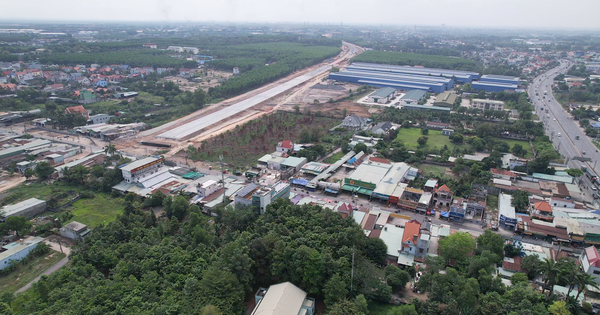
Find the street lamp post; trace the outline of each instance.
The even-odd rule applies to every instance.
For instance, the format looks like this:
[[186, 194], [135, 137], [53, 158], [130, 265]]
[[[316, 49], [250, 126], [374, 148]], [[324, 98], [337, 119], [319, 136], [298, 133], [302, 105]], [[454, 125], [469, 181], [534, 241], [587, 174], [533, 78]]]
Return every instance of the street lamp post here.
[[219, 158], [221, 166], [222, 183], [223, 195], [223, 204], [226, 204], [225, 188], [224, 185], [224, 170], [223, 155], [219, 155]]

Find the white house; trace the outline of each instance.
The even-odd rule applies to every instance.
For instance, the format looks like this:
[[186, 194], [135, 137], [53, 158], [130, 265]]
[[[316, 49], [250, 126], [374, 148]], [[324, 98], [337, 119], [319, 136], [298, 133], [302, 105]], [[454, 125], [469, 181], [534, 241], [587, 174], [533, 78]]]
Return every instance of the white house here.
[[158, 171], [162, 166], [164, 162], [163, 157], [157, 157], [151, 156], [130, 163], [120, 167], [124, 180], [128, 183], [134, 182], [138, 182], [145, 177]]
[[581, 266], [584, 272], [594, 277], [596, 282], [600, 284], [600, 255], [597, 248], [592, 246], [586, 248], [582, 255], [580, 257]]
[[90, 232], [90, 231], [87, 226], [87, 225], [74, 221], [66, 225], [60, 229], [61, 235], [62, 236], [71, 239], [76, 240], [81, 239]]
[[292, 152], [294, 148], [294, 144], [293, 142], [288, 140], [284, 140], [284, 141], [278, 143], [276, 149], [277, 152], [283, 152], [288, 154], [292, 153]]
[[14, 242], [1, 247], [5, 251], [0, 252], [0, 270], [9, 267], [13, 262], [17, 262], [23, 259], [34, 249], [38, 246], [38, 244], [44, 241], [44, 239], [40, 237], [33, 237], [33, 236], [24, 240], [15, 242]]
[[210, 179], [206, 181], [197, 185], [197, 192], [199, 196], [204, 197], [208, 196], [212, 194], [221, 188], [221, 185], [215, 180], [210, 180]]

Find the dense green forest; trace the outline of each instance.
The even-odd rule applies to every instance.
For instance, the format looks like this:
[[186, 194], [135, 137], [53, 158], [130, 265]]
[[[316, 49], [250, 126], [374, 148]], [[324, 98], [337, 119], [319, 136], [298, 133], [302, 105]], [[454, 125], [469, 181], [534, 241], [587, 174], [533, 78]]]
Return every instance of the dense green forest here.
[[176, 68], [183, 67], [196, 67], [198, 63], [170, 57], [167, 52], [156, 50], [143, 50], [122, 51], [77, 53], [53, 53], [42, 56], [39, 60], [43, 63], [48, 64], [69, 65], [97, 63], [102, 65], [121, 64], [126, 64], [135, 67], [147, 66], [152, 67], [172, 67]]
[[[124, 215], [106, 226], [95, 229], [86, 240], [72, 251], [71, 264], [48, 277], [44, 277], [28, 291], [14, 298], [9, 296], [1, 297], [0, 309], [11, 309], [13, 314], [198, 314], [209, 305], [218, 307], [223, 314], [244, 314], [243, 304], [258, 287], [290, 280], [314, 297], [326, 297], [326, 303], [332, 305], [348, 296], [364, 295], [367, 299], [388, 302], [392, 288], [380, 279], [385, 276], [381, 267], [386, 255], [386, 247], [380, 239], [368, 239], [358, 225], [351, 219], [344, 219], [337, 213], [314, 206], [296, 206], [282, 200], [273, 203], [262, 216], [254, 208], [228, 209], [220, 211], [218, 216], [210, 220], [195, 206], [190, 207], [187, 199], [180, 197], [172, 198], [156, 195], [143, 204], [133, 196], [128, 197]], [[141, 210], [141, 206], [164, 204], [168, 219], [158, 220], [149, 212]], [[353, 290], [350, 294], [350, 273], [353, 250], [355, 254]]]
[[232, 46], [215, 50], [211, 52], [217, 60], [209, 62], [209, 66], [222, 70], [229, 71], [234, 67], [240, 67], [242, 74], [228, 80], [221, 85], [208, 91], [213, 97], [232, 97], [283, 77], [293, 72], [307, 67], [337, 55], [340, 51], [338, 47], [326, 46], [311, 46], [298, 43], [280, 42], [278, 43], [252, 44]]
[[479, 71], [482, 67], [474, 61], [466, 59], [457, 58], [434, 55], [412, 53], [394, 52], [379, 51], [371, 50], [372, 51], [367, 51], [353, 58], [352, 61], [359, 62], [365, 62], [389, 64], [400, 65], [408, 65], [413, 66], [418, 65], [426, 67], [449, 69], [472, 71]]

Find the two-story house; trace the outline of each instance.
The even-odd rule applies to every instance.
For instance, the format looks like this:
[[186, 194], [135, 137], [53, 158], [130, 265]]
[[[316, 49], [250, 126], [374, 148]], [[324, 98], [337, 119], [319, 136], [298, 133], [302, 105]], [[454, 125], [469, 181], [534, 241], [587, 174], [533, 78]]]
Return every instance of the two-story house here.
[[284, 140], [284, 141], [278, 143], [276, 149], [277, 152], [283, 152], [281, 153], [291, 154], [294, 148], [294, 144], [293, 142], [288, 140]]
[[445, 184], [438, 188], [434, 188], [433, 193], [433, 206], [439, 208], [443, 207], [448, 208], [452, 203], [454, 192], [450, 190], [448, 186]]
[[540, 201], [530, 205], [530, 214], [533, 218], [542, 220], [552, 222], [554, 218], [552, 206], [547, 202], [545, 201]]
[[421, 224], [418, 220], [411, 220], [406, 223], [402, 239], [402, 248], [401, 253], [412, 255], [417, 255], [417, 244], [420, 236], [420, 232]]
[[595, 246], [591, 246], [586, 248], [582, 255], [580, 257], [580, 265], [584, 272], [594, 277], [596, 282], [600, 284], [600, 255], [597, 248]]

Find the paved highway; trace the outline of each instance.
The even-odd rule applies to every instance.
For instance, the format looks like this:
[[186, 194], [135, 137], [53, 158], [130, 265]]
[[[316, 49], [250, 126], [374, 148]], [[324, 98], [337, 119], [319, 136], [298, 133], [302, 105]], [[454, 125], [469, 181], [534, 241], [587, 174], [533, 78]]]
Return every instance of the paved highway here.
[[159, 135], [158, 137], [177, 140], [181, 140], [222, 120], [226, 119], [276, 96], [294, 87], [306, 82], [327, 71], [334, 65], [338, 64], [355, 55], [361, 48], [351, 43], [343, 42], [344, 52], [329, 65], [322, 66], [315, 70], [309, 72], [250, 98], [239, 102], [215, 112], [197, 119], [181, 126], [169, 130]]
[[178, 140], [186, 137], [201, 130], [250, 108], [255, 106], [292, 88], [307, 81], [324, 72], [329, 70], [331, 66], [327, 65], [307, 73], [257, 95], [250, 98], [227, 107], [218, 111], [195, 120], [191, 122], [170, 130], [159, 135], [159, 137]]
[[[597, 166], [596, 161], [600, 158], [600, 154], [595, 146], [578, 125], [578, 122], [574, 120], [570, 114], [565, 111], [552, 95], [552, 86], [554, 77], [562, 73], [566, 73], [573, 63], [569, 61], [561, 61], [560, 66], [550, 70], [534, 79], [533, 83], [529, 85], [528, 93], [537, 113], [544, 125], [546, 132], [550, 137], [554, 146], [565, 159], [569, 167], [574, 168], [580, 168], [584, 166], [590, 169]], [[586, 176], [582, 176], [581, 184], [587, 201], [592, 201], [593, 189], [594, 186]], [[577, 160], [573, 160], [574, 157], [586, 157], [591, 159], [591, 162], [582, 162]], [[547, 90], [547, 95], [543, 94]]]

